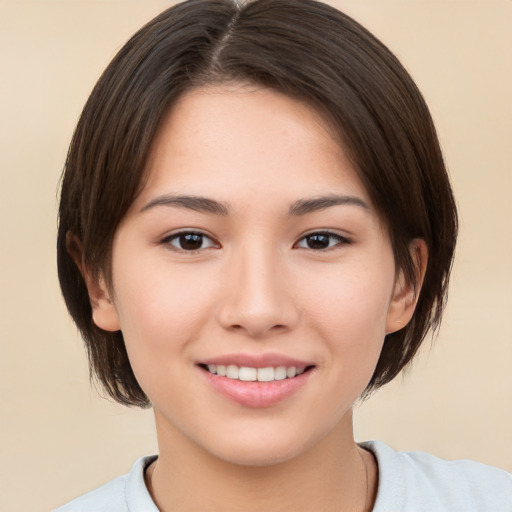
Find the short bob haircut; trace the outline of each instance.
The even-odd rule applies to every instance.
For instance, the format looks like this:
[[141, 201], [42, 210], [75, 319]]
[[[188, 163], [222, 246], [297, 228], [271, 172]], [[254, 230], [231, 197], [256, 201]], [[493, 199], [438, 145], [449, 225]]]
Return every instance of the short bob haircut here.
[[122, 48], [100, 78], [84, 107], [70, 146], [62, 179], [58, 237], [58, 273], [65, 302], [86, 343], [92, 377], [99, 381], [111, 397], [122, 404], [146, 407], [150, 402], [133, 374], [121, 332], [106, 332], [94, 325], [86, 284], [70, 253], [69, 240], [76, 240], [84, 266], [111, 285], [111, 252], [114, 233], [126, 212], [144, 185], [146, 157], [162, 119], [179, 97], [192, 88], [235, 83], [250, 84], [275, 90], [310, 104], [336, 129], [342, 145], [390, 236], [397, 267], [415, 287], [419, 284], [414, 257], [410, 250], [411, 241], [420, 237], [426, 242], [429, 258], [413, 319], [402, 329], [387, 336], [376, 368], [364, 396], [392, 380], [410, 362], [429, 331], [437, 329], [444, 309], [457, 232], [457, 212], [433, 122], [419, 90], [394, 54], [356, 21], [334, 8], [313, 0], [190, 0], [171, 7], [144, 26]]

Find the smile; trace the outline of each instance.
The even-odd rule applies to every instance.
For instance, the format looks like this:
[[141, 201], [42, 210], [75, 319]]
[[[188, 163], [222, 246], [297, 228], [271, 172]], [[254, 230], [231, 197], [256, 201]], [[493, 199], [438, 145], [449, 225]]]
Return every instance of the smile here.
[[270, 366], [268, 361], [264, 367], [257, 362], [257, 366], [247, 366], [231, 364], [221, 364], [217, 363], [201, 363], [197, 364], [206, 383], [215, 391], [236, 404], [251, 408], [265, 408], [274, 406], [298, 393], [315, 374], [316, 365]]
[[306, 367], [284, 366], [258, 368], [232, 365], [209, 364], [204, 366], [210, 373], [216, 375], [230, 379], [249, 382], [270, 382], [293, 378], [303, 373], [307, 369]]

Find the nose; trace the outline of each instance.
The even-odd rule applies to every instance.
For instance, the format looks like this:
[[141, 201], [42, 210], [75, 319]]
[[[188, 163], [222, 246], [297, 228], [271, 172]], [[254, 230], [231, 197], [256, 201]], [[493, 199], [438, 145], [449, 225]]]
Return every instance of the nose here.
[[232, 257], [229, 263], [223, 297], [217, 311], [219, 322], [223, 328], [234, 332], [238, 331], [254, 339], [265, 338], [271, 335], [292, 330], [297, 324], [299, 320], [299, 309], [294, 296], [293, 289], [292, 277], [278, 257], [268, 251], [257, 251], [245, 250]]

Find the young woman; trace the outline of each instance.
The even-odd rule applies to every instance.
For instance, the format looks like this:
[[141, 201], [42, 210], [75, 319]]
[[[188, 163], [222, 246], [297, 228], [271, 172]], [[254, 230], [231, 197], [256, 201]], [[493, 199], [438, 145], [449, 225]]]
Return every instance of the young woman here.
[[377, 512], [512, 511], [512, 476], [503, 471], [468, 461], [445, 462], [425, 454], [398, 453], [380, 442], [355, 444], [352, 427], [352, 404], [393, 379], [410, 362], [429, 330], [438, 326], [444, 305], [457, 230], [456, 210], [432, 120], [419, 91], [392, 53], [361, 26], [334, 8], [311, 0], [255, 0], [241, 4], [228, 0], [190, 0], [165, 11], [133, 36], [108, 67], [88, 100], [71, 143], [62, 184], [58, 246], [59, 277], [68, 308], [84, 337], [93, 374], [118, 403], [154, 408], [160, 454], [138, 460], [129, 473], [61, 508], [58, 512], [243, 511], [278, 510]]

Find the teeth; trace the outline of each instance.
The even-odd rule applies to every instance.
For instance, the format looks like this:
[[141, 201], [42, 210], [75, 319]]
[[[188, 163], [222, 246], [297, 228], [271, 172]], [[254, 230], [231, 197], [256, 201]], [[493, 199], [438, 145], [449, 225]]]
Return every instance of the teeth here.
[[255, 368], [245, 367], [241, 367], [239, 370], [239, 380], [244, 381], [256, 381], [257, 379], [257, 369]]
[[284, 380], [287, 376], [287, 372], [286, 367], [281, 367], [283, 366], [275, 368], [274, 373], [275, 371], [274, 376], [275, 380]]
[[274, 368], [270, 367], [265, 367], [267, 368], [259, 368], [257, 373], [257, 377], [258, 381], [263, 382], [269, 382], [274, 380]]
[[212, 364], [207, 366], [209, 372], [220, 376], [224, 376], [231, 379], [243, 381], [249, 381], [270, 382], [276, 380], [283, 380], [287, 378], [292, 378], [303, 373], [306, 368], [288, 367], [283, 366], [275, 367], [256, 368], [248, 367], [239, 367], [235, 365], [216, 365]]
[[290, 367], [286, 369], [286, 375], [288, 378], [292, 378], [296, 376], [297, 372], [297, 371], [296, 367]]
[[237, 366], [233, 365], [228, 365], [226, 369], [226, 377], [231, 378], [229, 379], [234, 379], [238, 380], [239, 378], [239, 369]]

